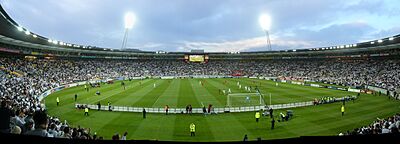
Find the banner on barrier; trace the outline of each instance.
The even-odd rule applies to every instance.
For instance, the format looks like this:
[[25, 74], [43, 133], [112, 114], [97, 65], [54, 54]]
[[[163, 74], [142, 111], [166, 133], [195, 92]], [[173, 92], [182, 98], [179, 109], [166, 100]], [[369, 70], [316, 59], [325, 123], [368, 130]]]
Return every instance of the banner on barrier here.
[[360, 93], [362, 91], [359, 89], [348, 88], [348, 91], [351, 92], [355, 92]]
[[174, 79], [176, 77], [170, 76], [164, 76], [166, 77], [161, 77], [161, 79]]
[[322, 87], [318, 84], [310, 84], [310, 86], [315, 87]]

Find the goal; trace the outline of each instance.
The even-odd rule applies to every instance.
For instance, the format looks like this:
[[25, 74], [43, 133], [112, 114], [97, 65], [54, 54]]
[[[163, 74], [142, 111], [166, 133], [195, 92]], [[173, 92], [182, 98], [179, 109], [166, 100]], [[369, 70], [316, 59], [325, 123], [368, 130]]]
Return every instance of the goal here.
[[264, 106], [265, 104], [264, 100], [261, 94], [259, 93], [234, 93], [232, 94], [228, 94], [227, 97], [227, 107], [232, 107], [249, 106]]

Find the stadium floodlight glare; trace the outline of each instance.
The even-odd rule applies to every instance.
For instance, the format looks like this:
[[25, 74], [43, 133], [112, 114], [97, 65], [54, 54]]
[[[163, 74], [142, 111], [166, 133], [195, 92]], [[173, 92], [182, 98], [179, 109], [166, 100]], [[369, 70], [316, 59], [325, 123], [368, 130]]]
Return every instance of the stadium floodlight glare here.
[[129, 30], [132, 29], [132, 28], [136, 21], [136, 16], [131, 12], [127, 12], [129, 13], [126, 13], [124, 18], [125, 22], [125, 32], [123, 40], [121, 49], [124, 49], [125, 48], [127, 43]]
[[384, 41], [380, 39], [379, 41], [378, 39], [378, 43], [382, 43]]
[[30, 35], [30, 33], [28, 30], [26, 31], [25, 32], [26, 35]]
[[389, 40], [390, 41], [394, 40], [394, 37], [390, 37]]
[[23, 28], [18, 26], [18, 28], [17, 26], [18, 31], [23, 31]]
[[269, 15], [263, 14], [259, 17], [259, 22], [261, 27], [265, 32], [265, 33], [267, 40], [267, 47], [269, 51], [272, 51], [271, 42], [269, 36], [269, 32], [271, 25], [271, 19]]
[[32, 36], [35, 38], [37, 38], [37, 35], [33, 34]]
[[259, 19], [260, 26], [261, 26], [263, 30], [268, 31], [270, 30], [271, 24], [271, 19], [269, 15], [264, 14], [260, 16]]
[[134, 14], [131, 12], [129, 12], [125, 14], [125, 19], [124, 17], [125, 23], [125, 28], [127, 29], [131, 29], [135, 23], [136, 22], [136, 18]]
[[53, 41], [50, 39], [48, 39], [48, 42], [51, 43]]

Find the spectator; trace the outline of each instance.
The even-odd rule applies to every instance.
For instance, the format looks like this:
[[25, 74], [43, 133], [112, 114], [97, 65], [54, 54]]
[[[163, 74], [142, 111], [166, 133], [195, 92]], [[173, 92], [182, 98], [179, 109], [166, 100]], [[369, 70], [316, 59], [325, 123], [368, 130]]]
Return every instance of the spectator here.
[[125, 132], [123, 136], [122, 135], [121, 140], [126, 140], [126, 139], [128, 132]]
[[26, 132], [27, 135], [32, 135], [44, 137], [49, 137], [49, 132], [48, 134], [47, 129], [49, 121], [47, 117], [47, 113], [44, 111], [38, 111], [34, 114], [33, 118], [35, 125], [35, 130], [29, 131]]

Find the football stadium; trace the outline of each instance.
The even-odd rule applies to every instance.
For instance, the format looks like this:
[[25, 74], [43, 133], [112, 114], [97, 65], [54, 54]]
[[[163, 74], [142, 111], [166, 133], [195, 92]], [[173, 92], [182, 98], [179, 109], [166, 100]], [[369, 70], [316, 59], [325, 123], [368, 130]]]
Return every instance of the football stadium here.
[[[200, 47], [196, 49], [171, 51], [163, 50], [141, 50], [141, 48], [126, 48], [131, 45], [130, 38], [134, 34], [131, 30], [139, 20], [132, 12], [118, 18], [125, 20], [125, 29], [121, 33], [122, 47], [107, 48], [79, 43], [64, 42], [44, 35], [39, 31], [32, 32], [21, 23], [17, 23], [4, 7], [7, 1], [0, 1], [0, 68], [1, 134], [8, 138], [70, 143], [77, 142], [89, 143], [104, 142], [117, 142], [113, 140], [180, 142], [196, 142], [281, 141], [285, 143], [309, 142], [321, 137], [327, 140], [347, 138], [361, 138], [365, 140], [369, 138], [389, 139], [393, 135], [398, 137], [400, 126], [400, 34], [382, 35], [373, 39], [350, 43], [339, 41], [339, 45], [328, 45], [317, 47], [276, 49], [278, 41], [270, 28], [274, 22], [270, 16], [264, 14], [254, 21], [261, 24], [262, 48], [252, 51], [241, 50], [223, 51], [213, 51]], [[66, 30], [52, 33], [70, 33]], [[381, 138], [375, 136], [390, 136]]]

